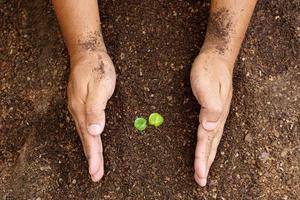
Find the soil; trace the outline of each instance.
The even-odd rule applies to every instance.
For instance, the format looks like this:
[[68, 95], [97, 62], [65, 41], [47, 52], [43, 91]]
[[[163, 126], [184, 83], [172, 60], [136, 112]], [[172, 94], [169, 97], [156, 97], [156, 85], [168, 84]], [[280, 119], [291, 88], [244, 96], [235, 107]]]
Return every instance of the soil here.
[[[189, 73], [192, 62], [201, 47], [206, 29], [209, 9], [209, 1], [186, 0], [175, 1], [131, 0], [103, 0], [100, 5], [103, 33], [109, 53], [114, 61], [118, 76], [117, 89], [107, 108], [107, 126], [102, 136], [104, 145], [105, 159], [105, 178], [98, 183], [92, 183], [88, 175], [87, 165], [80, 142], [66, 104], [66, 88], [69, 70], [69, 63], [66, 49], [50, 2], [45, 0], [26, 1], [16, 0], [0, 0], [0, 154], [0, 198], [8, 200], [21, 199], [96, 199], [122, 200], [181, 199], [187, 200], [202, 199], [299, 199], [300, 189], [300, 122], [300, 74], [299, 63], [300, 11], [299, 0], [260, 0], [257, 6], [234, 70], [234, 92], [231, 110], [215, 162], [212, 167], [207, 187], [200, 188], [193, 179], [193, 163], [199, 106], [192, 94], [189, 81]], [[149, 128], [142, 134], [133, 128], [134, 119], [138, 116], [148, 116], [153, 112], [160, 112], [165, 118], [165, 124], [158, 128]]]

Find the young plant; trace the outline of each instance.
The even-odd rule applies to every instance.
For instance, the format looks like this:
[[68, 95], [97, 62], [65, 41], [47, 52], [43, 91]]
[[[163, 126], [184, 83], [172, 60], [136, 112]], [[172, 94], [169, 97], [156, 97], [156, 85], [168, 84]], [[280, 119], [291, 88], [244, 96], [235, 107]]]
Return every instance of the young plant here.
[[149, 117], [149, 124], [155, 126], [156, 128], [164, 123], [164, 119], [163, 116], [158, 113], [152, 113]]
[[134, 127], [140, 131], [144, 131], [147, 127], [147, 120], [145, 118], [139, 117], [141, 118], [136, 118], [135, 122], [134, 123]]

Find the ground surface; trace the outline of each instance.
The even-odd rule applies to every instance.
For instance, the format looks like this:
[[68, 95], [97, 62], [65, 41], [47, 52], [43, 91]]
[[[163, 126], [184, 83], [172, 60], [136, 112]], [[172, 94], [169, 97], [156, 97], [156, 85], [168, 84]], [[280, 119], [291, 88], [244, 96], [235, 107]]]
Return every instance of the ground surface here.
[[[208, 2], [189, 0], [184, 1], [120, 0], [102, 1], [101, 10], [104, 35], [109, 52], [113, 59], [118, 73], [118, 82], [116, 91], [108, 106], [107, 126], [103, 136], [105, 156], [105, 178], [99, 183], [92, 183], [88, 177], [87, 168], [81, 145], [66, 107], [66, 86], [69, 70], [67, 53], [50, 3], [45, 0], [26, 1], [16, 0], [0, 0], [0, 199], [129, 199], [186, 199], [296, 199], [300, 192], [299, 150], [300, 82], [299, 53], [300, 21], [299, 0], [262, 0], [257, 6], [235, 69], [234, 80], [234, 94], [231, 111], [215, 162], [211, 171], [208, 186], [204, 188], [198, 187], [193, 179], [193, 159], [196, 136], [198, 105], [192, 95], [189, 83], [189, 73], [191, 64], [203, 42], [209, 6]], [[149, 128], [143, 135], [134, 130], [132, 124], [136, 116], [146, 116], [156, 110], [165, 116], [166, 122], [160, 129]]]

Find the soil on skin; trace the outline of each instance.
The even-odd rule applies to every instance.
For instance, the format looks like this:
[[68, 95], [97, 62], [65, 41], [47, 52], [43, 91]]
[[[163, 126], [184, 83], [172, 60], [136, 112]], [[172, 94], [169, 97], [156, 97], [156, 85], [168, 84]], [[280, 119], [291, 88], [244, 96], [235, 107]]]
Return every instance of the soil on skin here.
[[[104, 179], [98, 183], [92, 183], [88, 175], [87, 165], [80, 142], [66, 104], [66, 90], [69, 68], [67, 52], [50, 2], [43, 0], [28, 1], [14, 0], [0, 0], [0, 198], [8, 200], [21, 199], [98, 199], [121, 200], [182, 199], [186, 200], [203, 199], [299, 199], [300, 189], [300, 143], [299, 139], [300, 93], [299, 44], [300, 31], [299, 0], [260, 0], [257, 6], [234, 71], [234, 92], [231, 110], [215, 162], [212, 167], [207, 187], [203, 188], [197, 186], [193, 179], [193, 164], [199, 106], [192, 94], [189, 81], [190, 67], [202, 44], [206, 28], [209, 9], [209, 1], [186, 0], [182, 1], [125, 0], [101, 1], [101, 13], [103, 33], [109, 53], [114, 61], [118, 76], [117, 89], [107, 107], [107, 125], [102, 136], [104, 145], [106, 173]], [[153, 112], [160, 112], [165, 118], [165, 124], [158, 129], [149, 128], [142, 134], [133, 129], [133, 122], [136, 116], [147, 116]]]

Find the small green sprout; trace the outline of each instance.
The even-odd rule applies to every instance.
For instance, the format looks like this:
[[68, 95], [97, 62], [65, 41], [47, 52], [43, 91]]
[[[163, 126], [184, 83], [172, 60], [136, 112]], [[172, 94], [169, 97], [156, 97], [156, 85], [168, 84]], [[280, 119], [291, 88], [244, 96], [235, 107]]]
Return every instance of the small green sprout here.
[[149, 117], [149, 124], [155, 126], [156, 128], [164, 123], [164, 118], [158, 113], [152, 113]]
[[134, 123], [134, 127], [140, 131], [144, 131], [147, 127], [147, 121], [146, 119], [141, 117], [142, 118], [136, 118], [135, 122]]

